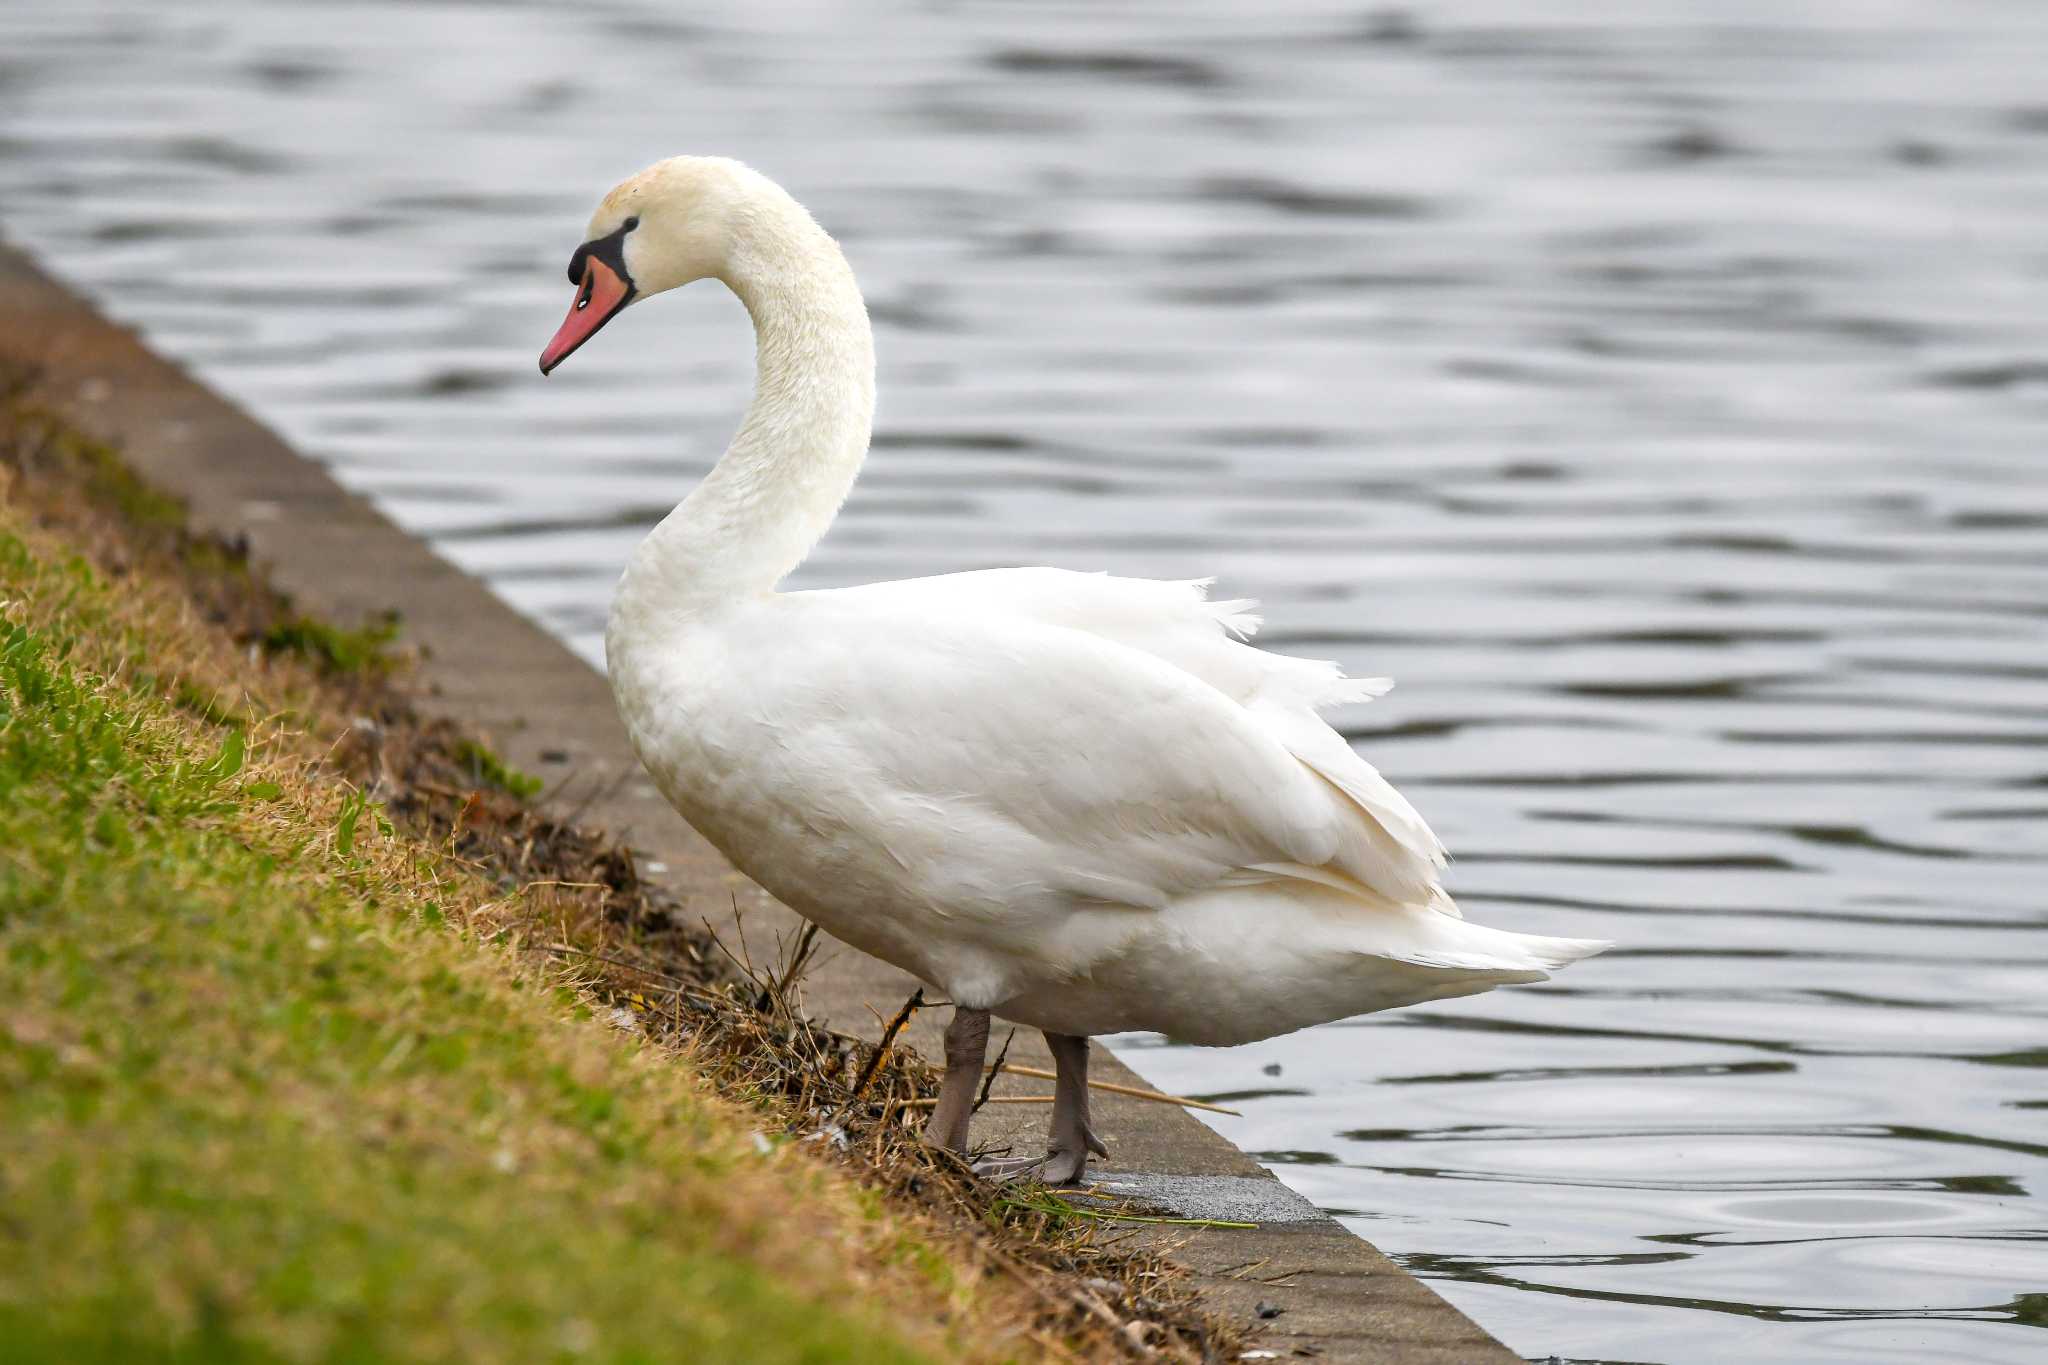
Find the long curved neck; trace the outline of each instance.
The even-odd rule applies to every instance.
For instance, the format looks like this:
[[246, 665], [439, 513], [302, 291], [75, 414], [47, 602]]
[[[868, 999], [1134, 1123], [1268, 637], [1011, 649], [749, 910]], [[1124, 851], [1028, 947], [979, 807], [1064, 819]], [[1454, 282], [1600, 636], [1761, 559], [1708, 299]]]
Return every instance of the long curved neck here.
[[750, 313], [757, 336], [757, 378], [752, 404], [728, 449], [702, 483], [653, 531], [630, 558], [612, 613], [641, 624], [701, 611], [736, 598], [768, 592], [805, 558], [829, 526], [855, 481], [869, 443], [873, 415], [875, 362], [871, 329], [858, 287], [838, 246], [793, 200], [757, 206], [722, 278]]

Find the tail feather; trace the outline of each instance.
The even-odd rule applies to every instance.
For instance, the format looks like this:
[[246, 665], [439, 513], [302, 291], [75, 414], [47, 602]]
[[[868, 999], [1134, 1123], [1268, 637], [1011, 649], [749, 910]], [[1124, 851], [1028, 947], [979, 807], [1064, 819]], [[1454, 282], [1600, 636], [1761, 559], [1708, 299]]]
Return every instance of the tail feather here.
[[1417, 932], [1402, 936], [1409, 941], [1379, 948], [1380, 955], [1424, 966], [1464, 972], [1535, 974], [1527, 979], [1541, 980], [1548, 974], [1613, 947], [1611, 941], [1534, 935], [1498, 929], [1437, 914], [1410, 919]]

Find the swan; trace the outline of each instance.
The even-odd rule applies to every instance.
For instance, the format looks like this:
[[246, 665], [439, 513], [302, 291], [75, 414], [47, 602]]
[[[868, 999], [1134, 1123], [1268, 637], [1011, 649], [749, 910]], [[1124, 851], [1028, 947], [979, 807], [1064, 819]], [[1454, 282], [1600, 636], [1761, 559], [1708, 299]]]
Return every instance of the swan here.
[[1416, 810], [1317, 715], [1318, 708], [1380, 696], [1387, 679], [1346, 679], [1334, 664], [1277, 656], [1244, 643], [1258, 623], [1249, 601], [1208, 601], [1205, 582], [1148, 581], [1046, 567], [994, 569], [821, 591], [776, 591], [832, 523], [868, 451], [875, 394], [875, 350], [862, 296], [840, 247], [782, 187], [734, 159], [686, 156], [659, 162], [606, 194], [568, 264], [575, 302], [539, 360], [546, 375], [629, 305], [704, 278], [724, 282], [750, 313], [758, 345], [755, 395], [724, 457], [631, 554], [609, 610], [605, 655], [616, 704], [637, 756], [671, 805], [750, 878], [836, 938], [912, 973], [951, 1000], [941, 1092], [924, 1137], [963, 1154], [993, 1015], [1044, 1031], [1058, 1075], [1047, 1156], [983, 1168], [1068, 1184], [1106, 1150], [1090, 1126], [1086, 1074], [1090, 1036], [1141, 1029], [1204, 1045], [1237, 1045], [1339, 1018], [1531, 981], [1608, 944], [1506, 932], [1466, 922], [1440, 882], [1446, 851]]

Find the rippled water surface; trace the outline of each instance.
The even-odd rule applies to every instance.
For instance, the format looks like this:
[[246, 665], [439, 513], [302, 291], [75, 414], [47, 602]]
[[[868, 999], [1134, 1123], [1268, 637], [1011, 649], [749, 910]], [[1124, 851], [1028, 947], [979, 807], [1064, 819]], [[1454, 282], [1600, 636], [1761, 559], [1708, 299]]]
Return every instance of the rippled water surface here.
[[1446, 4], [1397, 13], [1301, 0], [1278, 4], [127, 4], [18, 0], [0, 9], [0, 224], [593, 657], [608, 588], [632, 542], [724, 445], [751, 378], [744, 314], [713, 286], [630, 313], [545, 384], [533, 360], [568, 302], [561, 270], [597, 192], [647, 161], [682, 149], [740, 154], [784, 180], [841, 236], [872, 298], [885, 394], [870, 472], [802, 582], [807, 586], [1022, 561], [1221, 580], [1266, 602], [1272, 643], [1401, 679], [1401, 691], [1344, 717], [1358, 745], [1413, 796], [1458, 854], [1453, 887], [1476, 919], [1624, 945], [1548, 985], [1372, 1018], [1220, 1054], [1131, 1039], [1161, 1084], [1236, 1099], [1227, 1130], [1526, 1354], [1632, 1361], [2018, 1361], [2048, 1358], [2048, 897], [2048, 9], [2009, 2]]

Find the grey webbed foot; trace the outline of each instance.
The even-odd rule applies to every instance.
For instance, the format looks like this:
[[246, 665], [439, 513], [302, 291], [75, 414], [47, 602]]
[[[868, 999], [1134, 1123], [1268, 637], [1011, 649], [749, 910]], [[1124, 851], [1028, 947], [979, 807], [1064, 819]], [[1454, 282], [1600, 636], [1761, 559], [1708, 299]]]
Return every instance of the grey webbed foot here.
[[1089, 1155], [1108, 1156], [1108, 1150], [1090, 1130], [1084, 1133], [1085, 1145], [1077, 1149], [1056, 1146], [1041, 1157], [990, 1157], [975, 1162], [973, 1168], [976, 1175], [1001, 1183], [1033, 1179], [1054, 1187], [1084, 1184]]
[[988, 1157], [974, 1162], [972, 1168], [976, 1176], [998, 1183], [1015, 1183], [1035, 1178], [1048, 1159], [1044, 1157]]
[[1055, 1131], [1053, 1145], [1041, 1163], [1038, 1178], [1048, 1185], [1066, 1185], [1083, 1183], [1090, 1155], [1107, 1157], [1109, 1151], [1083, 1120], [1071, 1136], [1079, 1138], [1078, 1142], [1063, 1141], [1063, 1135]]

